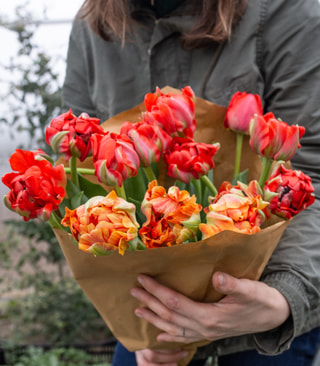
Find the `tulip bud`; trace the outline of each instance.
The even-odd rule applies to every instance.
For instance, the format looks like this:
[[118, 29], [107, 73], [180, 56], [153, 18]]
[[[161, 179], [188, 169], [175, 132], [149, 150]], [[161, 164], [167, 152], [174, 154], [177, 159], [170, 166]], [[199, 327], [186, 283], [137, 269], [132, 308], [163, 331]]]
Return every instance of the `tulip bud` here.
[[233, 96], [230, 102], [225, 116], [224, 123], [225, 127], [237, 133], [249, 134], [249, 126], [251, 120], [255, 114], [262, 115], [263, 113], [262, 103], [259, 95], [255, 94], [248, 94], [245, 92], [236, 92]]
[[286, 161], [291, 159], [296, 152], [301, 146], [299, 141], [305, 132], [305, 128], [301, 126], [295, 125], [291, 126], [284, 122], [276, 118], [271, 111], [263, 116], [257, 115], [250, 121], [250, 138], [249, 143], [253, 151], [269, 159]]

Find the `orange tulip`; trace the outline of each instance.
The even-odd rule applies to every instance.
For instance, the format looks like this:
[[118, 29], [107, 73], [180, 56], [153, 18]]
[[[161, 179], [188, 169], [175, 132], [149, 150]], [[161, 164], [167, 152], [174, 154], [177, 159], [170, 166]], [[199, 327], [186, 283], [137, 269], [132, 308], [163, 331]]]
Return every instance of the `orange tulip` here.
[[240, 182], [239, 181], [237, 186], [233, 186], [228, 182], [224, 182], [220, 188], [217, 197], [214, 198], [212, 203], [204, 210], [207, 214], [207, 224], [199, 224], [199, 228], [203, 235], [203, 240], [224, 230], [228, 230], [248, 234], [253, 234], [258, 232], [265, 218], [267, 204], [269, 203], [262, 200], [262, 193], [257, 181], [251, 181], [248, 186]]
[[177, 187], [173, 186], [169, 188], [168, 192], [161, 186], [157, 186], [157, 181], [152, 181], [149, 185], [142, 204], [141, 209], [147, 219], [139, 231], [142, 240], [147, 248], [153, 248], [165, 246], [170, 246], [183, 243], [191, 239], [195, 238], [200, 220], [201, 205], [197, 204], [195, 196], [191, 196], [187, 191], [181, 190]]
[[77, 241], [79, 249], [97, 255], [106, 255], [117, 249], [122, 256], [129, 246], [129, 242], [137, 237], [137, 234], [139, 225], [136, 220], [135, 215], [135, 206], [121, 198], [113, 191], [105, 197], [98, 196], [92, 198], [85, 204], [80, 206], [76, 209], [72, 210], [66, 209], [66, 214], [62, 221], [62, 225], [70, 228], [73, 238]]

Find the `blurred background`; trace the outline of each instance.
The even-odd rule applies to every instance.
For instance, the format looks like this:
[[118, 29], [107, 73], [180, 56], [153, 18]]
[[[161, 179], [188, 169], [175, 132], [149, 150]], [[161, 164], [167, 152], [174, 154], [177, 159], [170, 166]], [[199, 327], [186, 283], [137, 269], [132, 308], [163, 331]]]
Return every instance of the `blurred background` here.
[[[9, 211], [1, 201], [0, 206], [0, 365], [25, 366], [64, 366], [83, 365], [106, 366], [110, 364], [114, 344], [114, 340], [106, 326], [73, 278], [52, 232], [48, 225], [36, 223], [34, 219], [26, 223], [16, 214]], [[33, 149], [41, 148], [51, 153], [44, 141], [44, 130], [53, 118], [60, 114], [61, 89], [65, 74], [65, 63], [69, 36], [73, 19], [83, 0], [31, 0], [27, 1], [17, 0], [2, 1], [0, 16], [0, 177], [11, 171], [8, 160], [16, 148]], [[0, 196], [7, 194], [7, 187], [0, 182]]]
[[[114, 343], [114, 339], [97, 313], [74, 280], [67, 266], [54, 236], [49, 226], [32, 221], [26, 223], [17, 215], [11, 212], [0, 202], [0, 365], [25, 366], [70, 366], [77, 365], [110, 366]], [[69, 35], [74, 17], [83, 0], [28, 0], [2, 0], [0, 14], [0, 177], [10, 171], [8, 160], [16, 148], [34, 149], [38, 148], [47, 149], [44, 139], [44, 130], [52, 118], [60, 114], [61, 89], [65, 74], [65, 64]], [[0, 182], [0, 197], [7, 193], [6, 187]], [[314, 366], [320, 366], [320, 356]]]

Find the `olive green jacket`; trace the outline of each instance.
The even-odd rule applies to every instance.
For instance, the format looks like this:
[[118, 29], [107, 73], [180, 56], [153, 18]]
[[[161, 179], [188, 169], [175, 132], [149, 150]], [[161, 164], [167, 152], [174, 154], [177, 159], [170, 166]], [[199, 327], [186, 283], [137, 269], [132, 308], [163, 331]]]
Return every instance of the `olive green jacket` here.
[[190, 28], [194, 20], [192, 14], [188, 14], [188, 6], [180, 6], [167, 17], [158, 19], [146, 14], [140, 18], [144, 25], [135, 29], [132, 36], [122, 47], [120, 41], [106, 42], [90, 31], [84, 21], [75, 20], [70, 39], [66, 77], [63, 92], [64, 109], [71, 108], [76, 115], [84, 111], [103, 120], [141, 103], [146, 93], [167, 85], [180, 88], [190, 84], [196, 95], [226, 107], [235, 91], [258, 93], [263, 99], [265, 112], [270, 111], [287, 123], [304, 125], [307, 130], [301, 142], [303, 147], [297, 152], [292, 162], [294, 167], [311, 176], [315, 187], [316, 203], [297, 216], [286, 231], [264, 272], [261, 281], [278, 289], [287, 299], [291, 309], [291, 318], [280, 327], [272, 331], [222, 340], [211, 344], [211, 350], [222, 354], [253, 348], [264, 354], [277, 354], [287, 349], [294, 337], [320, 325], [320, 180], [320, 8], [318, 0], [249, 0], [247, 9], [242, 20], [235, 29], [232, 38], [222, 47], [214, 46], [193, 50], [182, 50], [179, 36], [182, 31]]

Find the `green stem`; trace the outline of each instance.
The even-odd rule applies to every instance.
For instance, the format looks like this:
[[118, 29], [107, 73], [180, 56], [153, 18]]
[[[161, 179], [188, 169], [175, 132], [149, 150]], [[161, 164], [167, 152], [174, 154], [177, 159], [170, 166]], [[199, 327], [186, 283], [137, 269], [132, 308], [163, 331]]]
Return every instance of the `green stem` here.
[[77, 168], [77, 158], [75, 156], [71, 156], [70, 161], [70, 168], [71, 178], [74, 184], [78, 187], [79, 187], [79, 182]]
[[156, 178], [156, 177], [151, 166], [147, 166], [149, 167], [143, 167], [143, 170], [147, 178], [148, 182], [150, 182], [157, 179]]
[[235, 178], [239, 175], [240, 171], [240, 166], [242, 150], [243, 138], [243, 134], [241, 133], [237, 133], [236, 144], [235, 164], [234, 169], [234, 178]]
[[53, 228], [56, 229], [60, 229], [64, 230], [64, 228], [61, 224], [59, 218], [58, 220], [58, 216], [54, 213], [56, 212], [52, 212], [50, 217], [48, 221], [49, 225]]
[[269, 176], [271, 167], [273, 162], [273, 160], [269, 158], [263, 156], [261, 157], [262, 165], [262, 170], [261, 175], [259, 180], [259, 184], [262, 189], [264, 185]]
[[[87, 175], [93, 175], [95, 174], [95, 170], [94, 169], [84, 168], [77, 168], [77, 172], [80, 174]], [[67, 167], [64, 168], [66, 174], [70, 174], [71, 172], [71, 168]]]
[[198, 204], [199, 203], [202, 203], [202, 192], [201, 181], [199, 179], [195, 179], [191, 181], [191, 182], [194, 187], [197, 199]]
[[125, 189], [123, 184], [121, 187], [117, 186], [115, 187], [117, 195], [119, 196], [117, 197], [120, 197], [126, 200], [127, 200], [126, 195]]
[[215, 186], [214, 185], [206, 175], [204, 175], [200, 177], [200, 179], [205, 185], [209, 190], [212, 195], [215, 196], [216, 196], [218, 192]]

